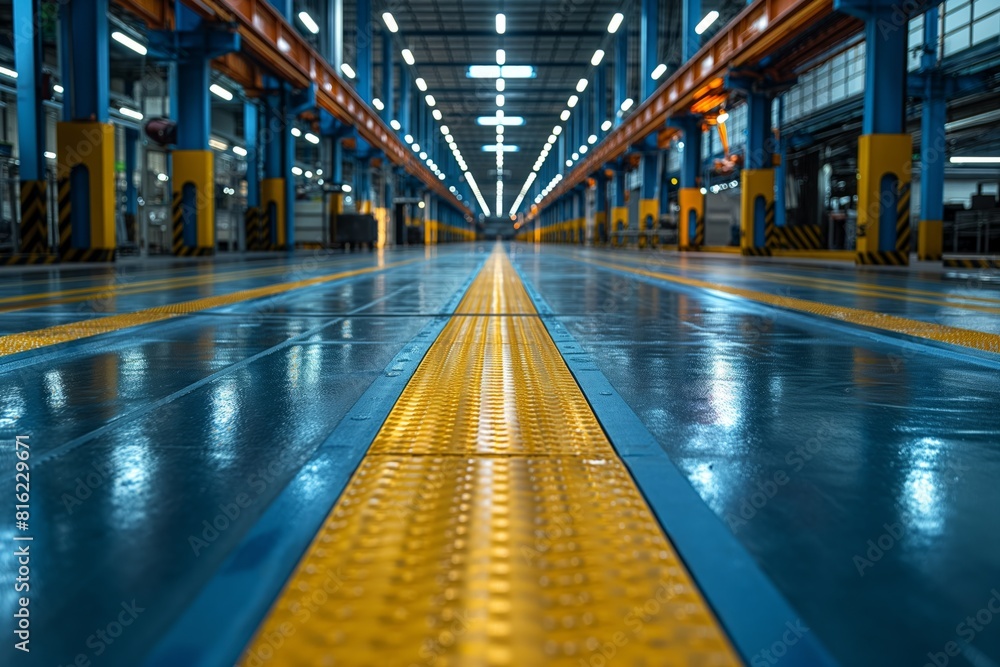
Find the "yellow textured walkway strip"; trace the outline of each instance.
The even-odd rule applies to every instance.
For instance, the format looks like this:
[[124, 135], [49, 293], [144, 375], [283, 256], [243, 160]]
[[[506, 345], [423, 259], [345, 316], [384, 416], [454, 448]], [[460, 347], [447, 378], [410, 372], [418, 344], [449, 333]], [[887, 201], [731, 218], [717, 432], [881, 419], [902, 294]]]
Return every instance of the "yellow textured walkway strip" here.
[[1000, 352], [1000, 335], [905, 318], [851, 307], [833, 305], [736, 287], [618, 264], [585, 259], [580, 260], [590, 264], [671, 282], [686, 286], [712, 290], [744, 298], [749, 300], [795, 311], [822, 316], [860, 326], [996, 353]]
[[279, 294], [301, 288], [379, 271], [419, 261], [415, 259], [396, 263], [330, 274], [302, 280], [287, 282], [141, 310], [136, 312], [89, 319], [22, 333], [0, 336], [0, 357], [43, 347], [90, 337], [172, 318], [181, 315]]
[[602, 430], [504, 253], [493, 255], [407, 385], [359, 467], [244, 654], [242, 665], [507, 666], [620, 664], [632, 667], [735, 665], [740, 661]]

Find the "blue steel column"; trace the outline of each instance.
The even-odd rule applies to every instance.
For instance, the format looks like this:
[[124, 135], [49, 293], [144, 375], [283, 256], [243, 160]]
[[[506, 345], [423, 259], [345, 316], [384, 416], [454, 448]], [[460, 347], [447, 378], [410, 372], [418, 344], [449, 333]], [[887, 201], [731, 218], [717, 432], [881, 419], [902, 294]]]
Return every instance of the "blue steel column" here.
[[243, 122], [244, 126], [244, 147], [247, 152], [245, 159], [247, 167], [245, 177], [247, 189], [246, 211], [244, 217], [244, 250], [258, 250], [261, 242], [260, 233], [260, 194], [261, 190], [259, 152], [258, 144], [259, 128], [259, 118], [258, 107], [254, 101], [247, 100], [244, 104]]
[[622, 119], [621, 112], [621, 107], [627, 97], [628, 57], [628, 45], [627, 26], [621, 26], [615, 40], [614, 88], [614, 123], [615, 127], [621, 124]]
[[400, 133], [404, 136], [410, 132], [411, 98], [411, 82], [405, 64], [401, 62], [399, 66], [400, 93], [399, 114], [398, 120], [401, 127]]
[[626, 175], [623, 161], [619, 161], [614, 170], [612, 189], [611, 214], [611, 221], [609, 225], [611, 244], [617, 246], [624, 245], [624, 232], [628, 226], [628, 211], [625, 198], [626, 188]]
[[46, 127], [43, 100], [49, 92], [42, 90], [43, 80], [42, 30], [36, 28], [40, 0], [13, 0], [15, 63], [18, 72], [17, 87], [17, 103], [20, 191], [20, 204], [19, 245], [13, 250], [29, 256], [46, 256], [50, 246], [48, 230], [46, 169], [44, 160]]
[[679, 197], [679, 245], [681, 249], [688, 250], [697, 249], [704, 244], [704, 195], [701, 191], [701, 147], [702, 135], [701, 116], [688, 115], [670, 119], [669, 124], [682, 130], [684, 146], [681, 155], [681, 171]]
[[944, 177], [946, 154], [946, 141], [945, 128], [947, 99], [943, 80], [938, 75], [938, 33], [939, 7], [931, 7], [924, 16], [924, 49], [921, 62], [921, 71], [924, 76], [924, 90], [921, 120], [920, 208], [921, 214], [918, 232], [918, 259], [934, 261], [942, 259], [943, 245], [943, 221]]
[[387, 30], [382, 30], [382, 65], [381, 100], [384, 104], [384, 108], [382, 112], [382, 117], [387, 123], [394, 118], [394, 113], [393, 76], [394, 72], [393, 53], [391, 33]]
[[641, 159], [642, 179], [638, 212], [638, 243], [640, 248], [650, 244], [655, 238], [653, 232], [658, 222], [659, 210], [659, 189], [660, 185], [658, 181], [659, 152], [654, 150], [647, 150], [642, 155]]
[[371, 0], [357, 0], [356, 51], [357, 62], [356, 67], [356, 90], [366, 103], [370, 103], [372, 99], [373, 67], [373, 51], [374, 33], [372, 26]]
[[681, 27], [682, 31], [682, 49], [683, 63], [689, 60], [698, 52], [700, 45], [700, 37], [695, 31], [696, 26], [702, 20], [701, 11], [702, 11], [701, 0], [683, 0], [682, 17]]
[[594, 78], [593, 89], [593, 133], [600, 137], [602, 124], [608, 119], [607, 114], [607, 69], [606, 65], [603, 61], [596, 69]]
[[745, 167], [741, 173], [741, 212], [740, 216], [741, 238], [741, 252], [745, 255], [767, 255], [775, 244], [776, 236], [774, 225], [774, 173], [772, 155], [774, 144], [772, 129], [771, 97], [765, 93], [751, 89], [747, 96], [747, 120], [748, 128]]
[[642, 11], [640, 37], [641, 42], [640, 55], [640, 85], [641, 97], [640, 102], [651, 96], [657, 88], [657, 82], [651, 78], [651, 74], [658, 64], [659, 7], [659, 0], [642, 0]]
[[787, 183], [786, 178], [787, 166], [785, 156], [785, 140], [783, 132], [784, 118], [784, 95], [778, 96], [776, 125], [777, 133], [777, 151], [775, 171], [775, 228], [786, 226], [786, 193]]
[[888, 0], [835, 0], [835, 8], [864, 19], [866, 46], [863, 133], [859, 141], [858, 166], [858, 222], [856, 264], [908, 264], [910, 241], [910, 162], [912, 154], [912, 137], [904, 132], [907, 76], [907, 31], [904, 26], [893, 24], [900, 7]]
[[608, 241], [608, 181], [605, 168], [601, 167], [596, 175], [595, 196], [595, 232], [593, 241], [595, 245], [605, 245]]

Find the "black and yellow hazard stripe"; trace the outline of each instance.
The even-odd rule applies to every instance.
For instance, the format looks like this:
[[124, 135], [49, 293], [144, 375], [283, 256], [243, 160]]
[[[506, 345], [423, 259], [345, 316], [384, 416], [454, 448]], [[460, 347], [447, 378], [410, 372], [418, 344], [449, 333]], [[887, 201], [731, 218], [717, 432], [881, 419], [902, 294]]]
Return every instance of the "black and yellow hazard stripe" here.
[[692, 245], [695, 249], [701, 248], [705, 243], [705, 218], [704, 209], [696, 216], [695, 227], [695, 236]]
[[6, 255], [0, 256], [0, 265], [6, 266], [21, 265], [52, 264], [57, 260], [56, 254], [48, 253], [21, 253], [23, 254]]
[[895, 248], [898, 254], [900, 252], [908, 265], [909, 254], [911, 243], [910, 204], [911, 183], [906, 182], [901, 184], [897, 202], [896, 241]]
[[776, 242], [774, 247], [795, 250], [815, 250], [822, 249], [823, 245], [819, 225], [788, 225], [780, 227], [774, 226], [774, 234]]
[[26, 180], [21, 182], [20, 194], [21, 212], [20, 237], [20, 252], [26, 254], [37, 254], [44, 253], [48, 250], [47, 227], [47, 185], [45, 180]]
[[58, 185], [58, 222], [57, 226], [58, 234], [58, 253], [61, 258], [65, 257], [72, 247], [72, 215], [70, 188], [70, 181], [68, 177], [59, 178]]
[[908, 265], [908, 253], [899, 251], [865, 251], [856, 253], [856, 264], [867, 265], [904, 266]]
[[986, 269], [1000, 269], [1000, 257], [984, 257], [962, 258], [951, 257], [943, 259], [943, 266], [951, 268]]
[[60, 254], [59, 261], [70, 262], [111, 262], [115, 261], [116, 255], [116, 249], [102, 248], [70, 248]]
[[775, 203], [773, 198], [767, 205], [765, 213], [765, 248], [769, 251], [778, 248], [778, 243], [777, 228], [775, 222]]
[[172, 204], [172, 255], [180, 257], [206, 256], [214, 254], [214, 248], [207, 246], [189, 246], [184, 243], [184, 214], [183, 191], [179, 190], [173, 193]]
[[261, 236], [261, 227], [260, 229], [261, 219], [260, 211], [259, 207], [249, 206], [245, 213], [245, 222], [246, 250], [251, 251], [260, 250]]
[[740, 253], [744, 256], [769, 256], [772, 254], [770, 249], [765, 247], [766, 248], [742, 248]]

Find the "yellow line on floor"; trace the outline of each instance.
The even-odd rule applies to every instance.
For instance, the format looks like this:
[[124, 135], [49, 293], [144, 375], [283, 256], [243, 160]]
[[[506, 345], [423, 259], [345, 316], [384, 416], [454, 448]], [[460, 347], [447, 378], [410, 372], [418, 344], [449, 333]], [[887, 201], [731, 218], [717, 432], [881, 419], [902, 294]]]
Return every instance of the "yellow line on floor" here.
[[384, 665], [576, 666], [603, 663], [610, 650], [621, 665], [739, 665], [730, 643], [606, 437], [505, 254], [498, 250], [489, 260], [405, 388], [360, 465], [244, 653], [241, 665]]
[[282, 283], [150, 308], [131, 313], [88, 319], [28, 332], [0, 336], [0, 357], [48, 346], [121, 330], [168, 319], [182, 315], [275, 295], [310, 286], [380, 271], [409, 264], [420, 260], [412, 259], [406, 261], [330, 274], [307, 279]]
[[916, 320], [850, 307], [833, 305], [802, 299], [778, 295], [659, 272], [640, 269], [631, 266], [580, 258], [586, 263], [666, 281], [690, 287], [712, 290], [748, 299], [759, 303], [830, 318], [856, 325], [995, 353], [1000, 352], [1000, 335], [954, 327]]

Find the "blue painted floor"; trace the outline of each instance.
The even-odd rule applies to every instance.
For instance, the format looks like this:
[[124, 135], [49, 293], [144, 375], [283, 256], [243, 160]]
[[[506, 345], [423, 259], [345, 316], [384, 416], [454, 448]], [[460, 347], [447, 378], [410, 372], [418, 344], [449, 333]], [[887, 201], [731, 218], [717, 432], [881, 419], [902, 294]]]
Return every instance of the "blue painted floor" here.
[[[1000, 666], [1000, 632], [980, 615], [1000, 589], [1000, 360], [856, 333], [818, 317], [799, 315], [594, 265], [594, 260], [987, 332], [1000, 333], [1000, 288], [994, 284], [937, 274], [860, 271], [620, 251], [514, 246], [513, 260], [715, 513], [720, 516], [821, 642], [844, 666], [925, 665], [938, 653], [955, 665]], [[66, 268], [0, 273], [0, 335], [355, 269], [415, 260], [402, 266], [287, 292], [267, 303], [251, 301], [0, 359], [0, 438], [32, 433], [33, 573], [33, 665], [69, 664], [81, 653], [96, 665], [136, 665], [179, 617], [266, 508], [389, 363], [455, 296], [493, 244], [410, 251], [221, 263], [139, 263], [117, 268]], [[6, 624], [15, 603], [9, 548], [14, 529], [6, 519], [1, 523], [0, 604]], [[192, 539], [241, 493], [252, 500], [207, 546], [192, 547]], [[131, 626], [98, 654], [91, 636], [133, 602], [142, 609]], [[10, 664], [11, 635], [5, 624], [0, 664]], [[4, 475], [14, 467], [8, 452], [3, 452]], [[955, 658], [945, 654], [953, 640], [961, 650]]]

